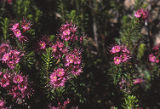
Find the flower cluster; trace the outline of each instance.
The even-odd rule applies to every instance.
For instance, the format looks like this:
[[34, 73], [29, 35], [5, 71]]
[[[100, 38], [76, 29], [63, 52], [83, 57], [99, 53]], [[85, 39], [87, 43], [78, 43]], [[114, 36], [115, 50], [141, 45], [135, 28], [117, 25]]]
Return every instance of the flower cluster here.
[[53, 87], [57, 88], [55, 87], [60, 87], [64, 86], [65, 83], [67, 78], [66, 78], [65, 74], [66, 76], [66, 74], [63, 68], [57, 68], [59, 69], [55, 69], [54, 71], [50, 76], [50, 83]]
[[53, 106], [49, 106], [49, 109], [66, 109], [67, 104], [71, 103], [70, 102], [70, 99], [68, 97], [66, 101], [63, 102], [65, 103], [61, 104], [62, 103], [58, 102], [58, 107]]
[[6, 89], [7, 93], [13, 97], [13, 99], [15, 99], [17, 103], [19, 100], [26, 99], [24, 98], [28, 97], [28, 99], [31, 94], [31, 90], [32, 91], [30, 87], [29, 89], [28, 78], [27, 76], [23, 76], [22, 74], [16, 74], [18, 73], [13, 74], [0, 72], [0, 86], [5, 89]]
[[134, 15], [137, 19], [138, 18], [147, 19], [148, 17], [148, 11], [143, 9], [140, 9], [136, 11]]
[[[80, 75], [81, 71], [82, 73], [81, 58], [81, 51], [76, 47], [75, 47], [72, 49], [69, 44], [70, 44], [71, 41], [72, 43], [71, 44], [75, 43], [76, 42], [72, 42], [76, 40], [81, 42], [83, 39], [84, 38], [79, 38], [78, 40], [78, 36], [75, 35], [77, 30], [77, 27], [71, 23], [69, 23], [62, 25], [62, 27], [60, 29], [60, 33], [58, 34], [62, 37], [58, 37], [55, 43], [55, 44], [52, 45], [52, 49], [53, 57], [58, 60], [59, 60], [63, 63], [63, 67], [55, 69], [53, 73], [51, 73], [50, 78], [50, 84], [54, 87], [60, 87], [64, 86], [65, 82], [72, 76], [70, 75], [76, 75], [74, 76]], [[68, 41], [68, 45], [66, 45], [65, 41]]]
[[5, 43], [2, 43], [0, 46], [0, 61], [1, 59], [5, 53], [10, 51], [11, 47], [10, 48], [9, 44]]
[[51, 40], [50, 42], [49, 37], [45, 36], [44, 36], [39, 40], [38, 45], [38, 50], [45, 50], [47, 47], [52, 45]]
[[1, 77], [0, 82], [0, 86], [4, 88], [5, 88], [10, 85], [10, 77], [7, 73], [3, 74], [3, 72], [0, 72], [0, 79]]
[[5, 107], [5, 101], [2, 99], [0, 99], [0, 109], [7, 109], [7, 107]]
[[135, 79], [134, 78], [133, 83], [134, 85], [143, 83], [145, 81], [143, 79], [139, 78]]
[[24, 55], [20, 53], [22, 52], [20, 52], [16, 50], [12, 50], [8, 44], [3, 43], [3, 44], [0, 45], [0, 51], [1, 49], [0, 54], [0, 61], [1, 59], [2, 63], [6, 63], [7, 64], [9, 68], [13, 69], [15, 66], [15, 65], [19, 63], [21, 55], [22, 56]]
[[18, 38], [19, 41], [21, 42], [25, 42], [29, 39], [27, 37], [23, 35], [23, 33], [29, 30], [30, 30], [31, 26], [31, 23], [27, 21], [24, 19], [23, 19], [22, 23], [17, 23], [13, 24], [11, 28], [10, 29], [14, 34], [15, 37]]
[[57, 59], [61, 58], [64, 53], [65, 55], [68, 51], [68, 49], [64, 44], [64, 42], [60, 41], [56, 41], [56, 42], [52, 47], [53, 57]]
[[65, 66], [69, 68], [68, 69], [72, 70], [70, 72], [74, 75], [80, 75], [81, 71], [82, 73], [81, 62], [81, 53], [78, 49], [74, 49], [74, 51], [72, 51], [67, 54], [66, 53], [65, 60]]
[[80, 43], [83, 39], [83, 37], [79, 37], [76, 35], [77, 29], [77, 27], [71, 23], [65, 23], [67, 24], [62, 25], [60, 29], [60, 34], [59, 35], [62, 40], [67, 41], [78, 41], [79, 39]]
[[149, 61], [153, 63], [159, 63], [159, 56], [160, 58], [159, 49], [159, 45], [156, 45], [156, 46], [152, 48], [152, 52], [153, 53], [149, 54]]
[[113, 53], [115, 55], [114, 58], [114, 63], [117, 65], [123, 62], [126, 62], [129, 58], [130, 60], [130, 55], [129, 57], [130, 52], [129, 51], [126, 47], [127, 46], [123, 46], [117, 45], [115, 47], [114, 45], [110, 51], [112, 55]]

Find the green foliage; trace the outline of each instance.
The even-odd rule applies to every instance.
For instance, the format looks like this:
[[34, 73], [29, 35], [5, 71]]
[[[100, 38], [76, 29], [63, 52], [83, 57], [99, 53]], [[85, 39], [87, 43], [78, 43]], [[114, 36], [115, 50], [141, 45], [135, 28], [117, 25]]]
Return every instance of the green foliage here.
[[138, 104], [138, 98], [137, 100], [136, 96], [130, 95], [126, 95], [125, 99], [124, 100], [123, 108], [126, 109], [134, 109], [138, 107], [138, 106], [137, 102]]
[[25, 53], [25, 56], [23, 60], [23, 64], [29, 68], [30, 69], [34, 66], [35, 68], [35, 61], [36, 63], [35, 57], [35, 53], [32, 51]]
[[86, 31], [86, 27], [88, 19], [88, 14], [86, 13], [84, 13], [86, 9], [85, 4], [86, 6], [86, 1], [80, 0], [81, 1], [75, 0], [77, 1], [72, 1], [73, 4], [71, 4], [75, 6], [75, 8], [74, 9], [70, 9], [66, 6], [67, 2], [62, 0], [60, 0], [57, 2], [58, 6], [58, 10], [57, 10], [59, 15], [61, 16], [59, 17], [64, 24], [66, 21], [73, 21], [71, 22], [77, 25], [79, 29], [78, 30], [82, 32], [85, 32]]
[[47, 48], [45, 53], [43, 53], [41, 59], [42, 57], [42, 66], [41, 70], [43, 70], [43, 74], [44, 73], [48, 74], [53, 62], [52, 52], [51, 48]]
[[2, 27], [1, 28], [3, 33], [3, 37], [4, 41], [6, 41], [8, 37], [8, 30], [9, 24], [9, 20], [6, 16], [6, 18], [2, 19], [4, 18], [1, 18], [2, 22], [1, 23]]
[[140, 59], [144, 56], [144, 53], [146, 49], [146, 47], [144, 43], [141, 43], [138, 48], [138, 51], [137, 58]]
[[27, 17], [29, 10], [28, 10], [30, 7], [30, 0], [16, 0], [16, 2], [14, 6], [15, 10], [14, 8], [16, 14], [18, 15], [17, 18], [20, 17], [20, 18], [25, 17]]
[[141, 32], [141, 27], [139, 19], [134, 18], [130, 19], [129, 17], [125, 16], [122, 18], [122, 25], [121, 38], [121, 42], [124, 44], [132, 51], [138, 40], [142, 37]]

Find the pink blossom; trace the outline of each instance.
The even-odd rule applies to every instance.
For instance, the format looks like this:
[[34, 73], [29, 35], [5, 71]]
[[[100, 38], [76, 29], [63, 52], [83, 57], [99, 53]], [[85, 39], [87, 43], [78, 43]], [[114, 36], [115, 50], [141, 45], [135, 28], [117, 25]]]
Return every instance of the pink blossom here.
[[61, 77], [57, 76], [59, 75], [56, 69], [50, 76], [50, 83], [53, 87], [57, 88], [55, 87], [63, 87], [65, 85], [66, 79], [65, 77]]
[[6, 87], [10, 84], [10, 82], [9, 78], [7, 74], [4, 74], [2, 80], [1, 78], [0, 83], [1, 87], [5, 88]]
[[2, 100], [0, 100], [0, 108], [4, 107], [5, 102]]
[[124, 53], [120, 55], [120, 57], [122, 62], [126, 62], [130, 57], [126, 54]]
[[40, 41], [39, 44], [41, 50], [45, 49], [46, 47], [46, 43], [44, 41]]
[[13, 81], [16, 85], [18, 82], [18, 84], [22, 82], [23, 81], [23, 77], [20, 75], [15, 75], [13, 79]]
[[9, 67], [12, 69], [16, 66], [15, 65], [19, 63], [21, 55], [19, 51], [15, 50], [10, 50], [9, 53], [5, 53], [3, 57], [2, 58], [2, 62], [6, 63], [8, 66]]
[[23, 83], [18, 84], [18, 89], [22, 92], [24, 92], [27, 88], [27, 84], [25, 82], [21, 82]]
[[63, 68], [59, 68], [55, 71], [57, 72], [57, 76], [60, 77], [64, 76], [65, 73]]
[[70, 103], [70, 99], [68, 97], [66, 101], [65, 100], [63, 105], [65, 106]]
[[137, 18], [143, 17], [142, 16], [142, 11], [144, 10], [141, 9], [137, 10], [137, 12], [133, 15]]
[[117, 45], [118, 46], [113, 46], [111, 50], [111, 52], [112, 54], [120, 52], [121, 46]]
[[4, 73], [0, 71], [0, 76]]
[[32, 24], [29, 22], [28, 22], [24, 19], [23, 19], [22, 23], [21, 27], [22, 26], [24, 32], [30, 29]]
[[2, 57], [4, 53], [8, 52], [10, 50], [10, 46], [6, 43], [2, 43], [0, 46], [0, 59]]
[[64, 43], [59, 41], [56, 41], [56, 44], [58, 48], [60, 48], [64, 47]]
[[72, 41], [78, 40], [78, 38], [75, 34], [76, 30], [77, 32], [77, 27], [71, 23], [67, 23], [63, 25], [62, 25], [60, 29], [60, 34], [59, 35], [62, 40], [69, 41], [69, 40]]
[[12, 27], [13, 28], [9, 28], [13, 31], [14, 31], [18, 29], [19, 25], [19, 23], [15, 23]]
[[54, 72], [50, 75], [50, 79], [51, 83], [58, 81], [57, 80], [57, 76], [56, 72]]
[[81, 64], [81, 54], [80, 50], [76, 49], [73, 50], [75, 51], [69, 52], [71, 53], [66, 54], [65, 61], [66, 61], [65, 66], [69, 66], [71, 64], [75, 64], [75, 65], [79, 64], [77, 65]]
[[62, 57], [62, 55], [66, 53], [68, 50], [64, 45], [64, 43], [60, 41], [56, 41], [56, 44], [52, 46], [52, 50], [54, 58], [58, 59]]
[[148, 17], [148, 11], [144, 10], [142, 12], [143, 17], [142, 15], [143, 20], [144, 19], [147, 19]]
[[156, 63], [156, 56], [155, 56], [152, 54], [150, 54], [149, 57], [149, 61], [154, 63], [155, 61]]
[[52, 51], [55, 53], [57, 50], [57, 45], [53, 45], [52, 47]]
[[130, 51], [125, 47], [123, 47], [122, 52], [124, 53], [128, 53], [129, 55]]
[[11, 5], [12, 4], [12, 0], [7, 0], [8, 4]]
[[157, 60], [154, 62], [159, 63], [159, 59], [155, 59]]
[[134, 85], [139, 84], [143, 82], [144, 82], [144, 80], [140, 78], [135, 79], [132, 81], [134, 81], [133, 84], [136, 84]]
[[137, 12], [133, 15], [137, 18], [147, 19], [148, 17], [148, 11], [141, 9], [137, 10]]
[[72, 54], [68, 54], [68, 56], [67, 54], [65, 58], [67, 63], [66, 62], [66, 66], [68, 66], [72, 63], [74, 62], [74, 56], [76, 55]]
[[80, 74], [82, 71], [82, 67], [78, 65], [74, 66], [73, 67], [71, 73], [74, 75], [80, 75]]
[[63, 32], [64, 37], [65, 36], [70, 35], [70, 30], [68, 29], [64, 31]]
[[121, 63], [122, 59], [121, 58], [116, 56], [115, 58], [114, 56], [114, 63], [117, 65]]
[[157, 45], [152, 48], [152, 49], [156, 51], [159, 50], [159, 45]]
[[2, 58], [3, 63], [4, 62], [7, 62], [9, 59], [10, 54], [9, 53], [5, 53]]
[[18, 40], [23, 43], [23, 42], [27, 42], [28, 40], [28, 38], [27, 37], [22, 35], [23, 36], [18, 37]]
[[81, 36], [80, 39], [80, 43], [84, 42], [83, 41], [83, 36]]
[[13, 31], [14, 35], [18, 38], [22, 35], [20, 30], [18, 29], [17, 29]]

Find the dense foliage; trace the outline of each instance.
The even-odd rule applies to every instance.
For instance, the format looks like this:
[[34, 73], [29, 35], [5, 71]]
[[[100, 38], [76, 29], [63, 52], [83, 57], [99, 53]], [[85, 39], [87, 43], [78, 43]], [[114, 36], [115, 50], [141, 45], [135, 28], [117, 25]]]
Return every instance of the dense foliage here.
[[160, 88], [159, 82], [160, 80], [160, 72], [159, 68], [160, 58], [160, 45], [158, 41], [159, 23], [160, 18], [154, 14], [160, 12], [155, 10], [159, 9], [159, 0], [131, 0], [131, 3], [126, 0], [0, 0], [0, 109], [144, 109], [156, 109], [160, 108], [159, 94]]

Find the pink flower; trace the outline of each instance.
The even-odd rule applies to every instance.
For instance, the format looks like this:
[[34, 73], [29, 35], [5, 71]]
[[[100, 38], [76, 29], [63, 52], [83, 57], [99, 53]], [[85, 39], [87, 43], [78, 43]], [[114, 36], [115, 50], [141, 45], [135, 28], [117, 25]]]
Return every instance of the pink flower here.
[[18, 29], [17, 29], [13, 31], [14, 34], [18, 39], [21, 35], [21, 31]]
[[12, 0], [9, 0], [7, 1], [10, 6], [12, 4]]
[[60, 77], [64, 76], [65, 73], [63, 68], [59, 68], [54, 72], [57, 72], [57, 76]]
[[142, 11], [144, 10], [141, 9], [137, 10], [137, 12], [133, 15], [137, 18], [143, 17], [142, 16]]
[[120, 57], [122, 61], [122, 62], [126, 62], [130, 57], [126, 54], [124, 53], [120, 55]]
[[52, 85], [52, 83], [57, 81], [57, 76], [56, 72], [54, 72], [50, 75], [50, 79], [51, 83]]
[[13, 28], [9, 28], [13, 31], [14, 31], [18, 29], [19, 25], [19, 23], [15, 23], [12, 27]]
[[22, 82], [23, 81], [23, 77], [20, 75], [15, 75], [13, 79], [13, 81], [16, 85], [18, 82], [18, 84]]
[[77, 66], [73, 66], [71, 73], [74, 75], [80, 75], [80, 74], [82, 71], [82, 67], [78, 65]]
[[59, 35], [62, 40], [69, 41], [69, 40], [72, 41], [78, 40], [78, 38], [75, 33], [77, 31], [77, 27], [71, 23], [67, 23], [63, 25], [62, 25], [60, 29], [60, 34]]
[[121, 47], [118, 45], [117, 46], [113, 46], [111, 50], [111, 52], [112, 54], [120, 52]]
[[2, 100], [0, 100], [0, 108], [4, 107], [5, 102]]
[[64, 43], [59, 41], [56, 41], [56, 44], [58, 48], [60, 48], [64, 47]]
[[68, 54], [68, 56], [67, 54], [65, 58], [67, 63], [66, 62], [66, 66], [68, 66], [72, 63], [74, 62], [74, 56], [76, 55], [72, 54]]
[[68, 29], [64, 31], [63, 32], [64, 37], [65, 36], [70, 35], [70, 30]]
[[18, 84], [18, 89], [23, 93], [27, 88], [27, 84], [25, 82], [21, 82], [23, 83]]
[[0, 71], [0, 76], [4, 73]]
[[2, 58], [2, 62], [6, 63], [8, 66], [9, 67], [12, 69], [16, 66], [15, 65], [19, 63], [20, 59], [21, 55], [22, 56], [19, 51], [15, 50], [10, 50], [9, 53], [5, 53], [3, 57]]
[[137, 18], [147, 19], [148, 17], [148, 11], [141, 9], [137, 10], [137, 12], [133, 15]]
[[63, 105], [65, 106], [70, 103], [70, 99], [68, 97], [66, 101], [65, 100]]
[[2, 80], [1, 78], [0, 83], [1, 87], [5, 88], [6, 87], [10, 84], [10, 82], [9, 78], [7, 74], [4, 74]]
[[156, 51], [159, 50], [159, 45], [157, 45], [152, 48], [152, 49]]
[[[56, 69], [50, 76], [50, 83], [53, 87], [57, 88], [55, 87], [63, 87], [65, 85], [66, 79], [65, 77], [61, 77], [57, 76], [59, 75]], [[60, 70], [60, 69], [59, 68], [59, 70]]]
[[149, 57], [149, 61], [154, 63], [155, 61], [156, 63], [156, 56], [155, 56], [152, 54], [150, 54]]
[[115, 58], [114, 56], [114, 63], [117, 65], [121, 63], [122, 59], [121, 58], [116, 56]]
[[80, 39], [80, 43], [84, 42], [83, 41], [83, 36], [81, 36]]
[[10, 46], [6, 43], [2, 43], [0, 46], [0, 59], [2, 57], [4, 53], [8, 52], [10, 50]]
[[159, 59], [155, 59], [157, 60], [154, 62], [159, 63]]
[[142, 12], [142, 17], [143, 19], [147, 19], [148, 17], [148, 11], [144, 10]]
[[55, 53], [57, 50], [57, 45], [53, 45], [52, 47], [52, 51]]
[[4, 62], [7, 62], [9, 59], [10, 54], [9, 53], [5, 53], [2, 58], [3, 63]]
[[68, 66], [73, 63], [74, 64], [76, 65], [79, 64], [77, 65], [81, 64], [81, 53], [79, 49], [73, 49], [75, 50], [71, 52], [67, 54], [66, 53], [65, 62], [66, 60], [65, 66]]
[[22, 26], [24, 32], [30, 29], [32, 24], [29, 22], [28, 22], [24, 19], [23, 19], [22, 23], [21, 27]]
[[27, 37], [22, 35], [23, 36], [18, 37], [18, 40], [23, 43], [23, 42], [27, 42], [28, 40], [28, 38]]
[[46, 43], [44, 41], [40, 41], [39, 44], [41, 50], [45, 49], [46, 47]]
[[134, 83], [134, 85], [139, 84], [143, 82], [144, 82], [144, 80], [140, 78], [134, 79], [133, 85]]
[[126, 48], [128, 47], [123, 47], [122, 52], [124, 53], [128, 53], [129, 55], [130, 51]]

